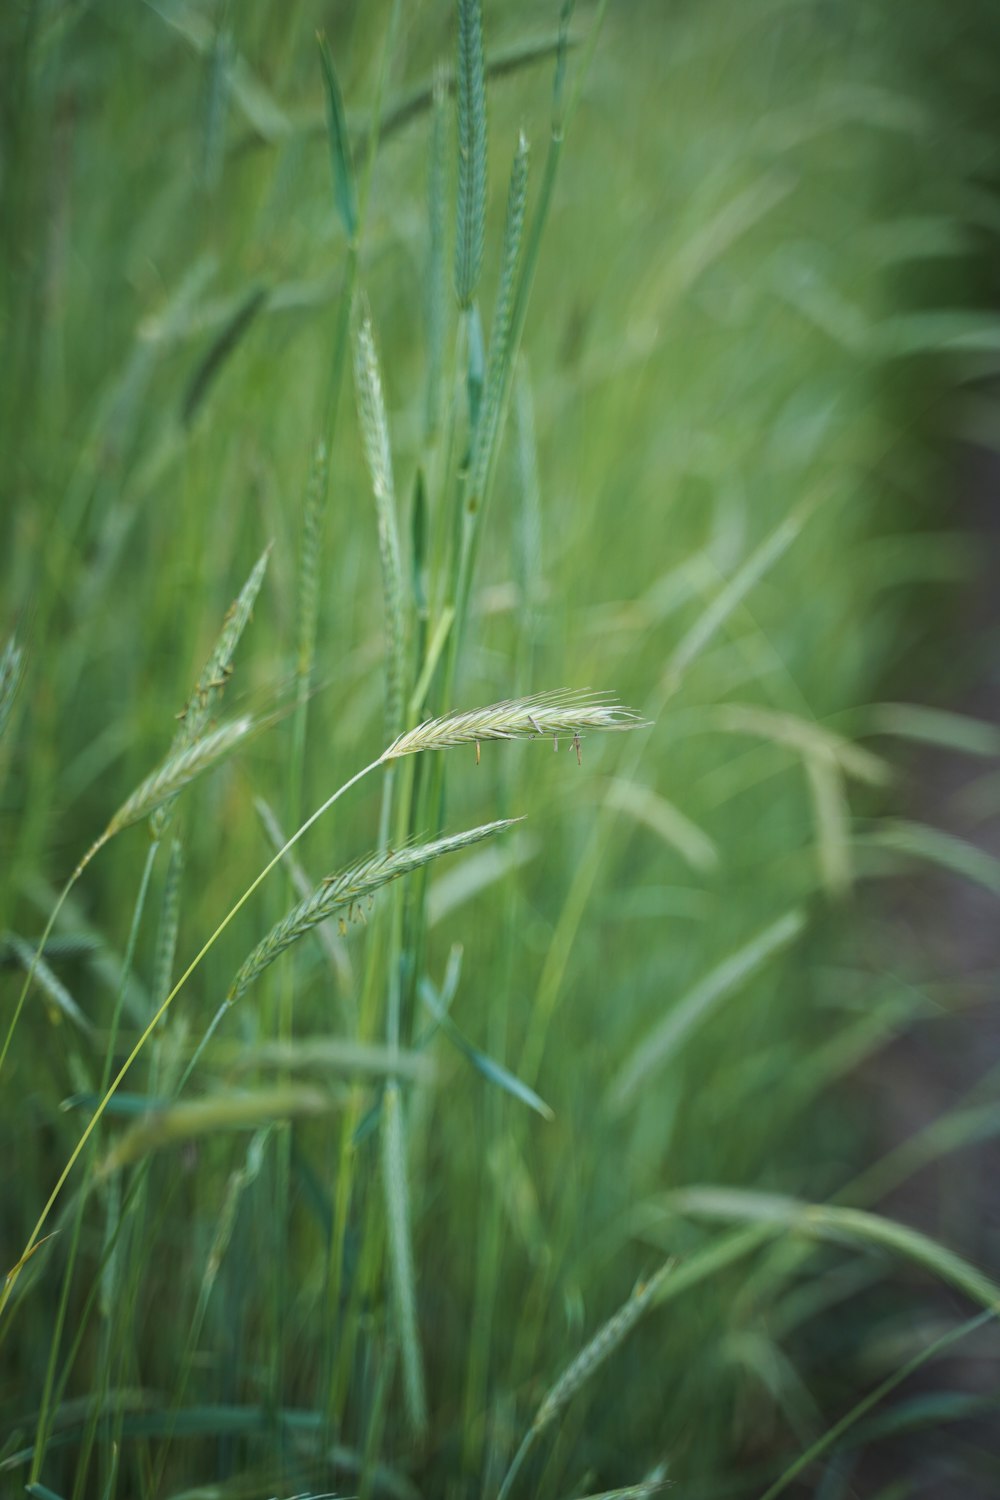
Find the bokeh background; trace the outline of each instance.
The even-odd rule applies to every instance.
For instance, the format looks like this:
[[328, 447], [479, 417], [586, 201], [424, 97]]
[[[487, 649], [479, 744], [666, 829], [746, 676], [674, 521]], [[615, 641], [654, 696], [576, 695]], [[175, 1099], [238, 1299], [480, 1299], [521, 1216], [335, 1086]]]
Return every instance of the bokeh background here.
[[[424, 966], [434, 986], [463, 955], [450, 1015], [469, 1042], [542, 1096], [547, 1121], [416, 1015], [423, 1081], [404, 1089], [416, 1306], [430, 1413], [422, 1435], [407, 1420], [379, 1163], [381, 1078], [356, 1071], [350, 1047], [383, 1035], [379, 913], [282, 961], [218, 1028], [180, 1097], [206, 1106], [181, 1141], [169, 1134], [178, 1081], [244, 956], [293, 898], [279, 869], [214, 945], [108, 1108], [0, 1319], [0, 1489], [46, 1496], [496, 1495], [518, 1444], [559, 1373], [668, 1256], [667, 1292], [533, 1444], [510, 1493], [570, 1498], [668, 1478], [681, 1496], [760, 1496], [816, 1445], [788, 1492], [832, 1497], [997, 1494], [997, 1337], [988, 1310], [1000, 1269], [995, 1181], [1000, 1043], [994, 1000], [1000, 872], [996, 578], [999, 16], [993, 4], [837, 0], [614, 1], [561, 16], [556, 4], [485, 4], [490, 159], [482, 324], [497, 295], [507, 178], [520, 128], [532, 147], [528, 219], [541, 200], [557, 67], [580, 94], [561, 151], [520, 348], [452, 707], [564, 686], [612, 690], [651, 721], [642, 731], [564, 746], [494, 745], [448, 752], [446, 827], [524, 814], [516, 832], [431, 873]], [[368, 299], [381, 357], [407, 578], [418, 472], [436, 536], [447, 535], [447, 412], [465, 410], [451, 272], [457, 150], [453, 103], [442, 110], [444, 184], [433, 187], [434, 76], [456, 64], [453, 6], [214, 0], [7, 5], [2, 35], [2, 605], [8, 714], [0, 743], [4, 1031], [57, 892], [119, 804], [165, 753], [228, 606], [268, 542], [269, 565], [224, 705], [261, 721], [249, 747], [184, 793], [174, 854], [164, 840], [127, 964], [147, 835], [127, 830], [97, 857], [67, 901], [12, 1038], [0, 1094], [1, 1258], [12, 1268], [99, 1097], [154, 1010], [172, 901], [180, 902], [174, 978], [274, 852], [259, 804], [287, 829], [383, 747], [383, 615], [376, 519], [348, 370], [340, 398], [315, 558], [319, 613], [303, 761], [293, 745], [304, 529], [347, 286]], [[372, 167], [355, 273], [334, 190], [316, 29], [326, 31], [360, 182]], [[379, 790], [364, 782], [297, 849], [310, 883], [377, 843]], [[435, 209], [447, 235], [446, 374], [433, 398]], [[252, 1089], [272, 1091], [249, 1120], [226, 1114]]]

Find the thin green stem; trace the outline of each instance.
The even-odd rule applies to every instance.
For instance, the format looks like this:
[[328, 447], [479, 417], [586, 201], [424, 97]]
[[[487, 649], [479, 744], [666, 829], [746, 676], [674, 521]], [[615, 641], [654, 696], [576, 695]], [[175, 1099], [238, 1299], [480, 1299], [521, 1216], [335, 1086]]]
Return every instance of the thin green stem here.
[[[45, 947], [61, 910], [75, 885], [93, 858], [111, 836], [106, 830], [90, 848], [81, 860], [65, 885], [51, 913], [27, 972], [0, 1054], [0, 1074], [3, 1067], [15, 1030]], [[0, 1297], [0, 1308], [4, 1305]]]
[[298, 829], [259, 874], [219, 924], [155, 1012], [104, 1095], [59, 1176], [42, 1210], [19, 1260], [7, 1276], [0, 1297], [0, 1315], [5, 1310], [19, 1272], [37, 1244], [42, 1230], [72, 1170], [116, 1091], [178, 993], [231, 922], [282, 858], [337, 800], [383, 762], [380, 757], [358, 772], [334, 792]]
[[[54, 1328], [52, 1336], [36, 1426], [35, 1448], [29, 1482], [37, 1482], [44, 1459], [50, 1428], [50, 1406], [58, 1357], [80, 1241], [84, 1205], [88, 1196], [85, 1186], [79, 1195]], [[99, 1087], [100, 1093], [107, 1089], [125, 994], [132, 967], [138, 934], [152, 872], [159, 846], [155, 841], [149, 848], [136, 898], [131, 926], [113, 1010]], [[107, 1360], [102, 1360], [99, 1367], [107, 1374]], [[88, 1171], [93, 1159], [91, 1154]]]

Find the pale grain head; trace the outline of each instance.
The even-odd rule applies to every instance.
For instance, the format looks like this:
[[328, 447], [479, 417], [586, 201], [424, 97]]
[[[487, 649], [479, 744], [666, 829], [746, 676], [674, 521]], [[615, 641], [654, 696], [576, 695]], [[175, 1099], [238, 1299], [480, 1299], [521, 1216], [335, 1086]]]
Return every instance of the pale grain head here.
[[403, 733], [383, 753], [380, 760], [387, 762], [409, 754], [495, 740], [527, 740], [552, 737], [553, 742], [578, 740], [588, 733], [634, 729], [644, 725], [642, 718], [604, 694], [558, 690], [519, 699], [506, 700], [482, 708], [444, 715], [427, 721]]
[[237, 1000], [277, 957], [300, 938], [336, 913], [358, 907], [381, 887], [446, 854], [459, 851], [505, 830], [519, 820], [507, 818], [425, 843], [414, 844], [397, 851], [388, 850], [377, 853], [324, 880], [308, 897], [291, 909], [253, 950], [241, 966], [230, 988], [229, 1000]]
[[103, 836], [104, 840], [154, 812], [186, 784], [221, 760], [250, 732], [253, 722], [249, 715], [208, 732], [193, 743], [171, 753], [158, 768], [143, 780], [112, 818]]

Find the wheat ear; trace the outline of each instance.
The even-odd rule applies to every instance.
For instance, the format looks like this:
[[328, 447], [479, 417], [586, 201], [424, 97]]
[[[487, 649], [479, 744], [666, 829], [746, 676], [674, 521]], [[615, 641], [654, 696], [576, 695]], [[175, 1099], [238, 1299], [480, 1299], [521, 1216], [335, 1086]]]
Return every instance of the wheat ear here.
[[304, 900], [291, 909], [252, 951], [241, 966], [230, 988], [228, 1000], [236, 1001], [272, 962], [290, 946], [338, 911], [362, 909], [362, 904], [381, 887], [446, 854], [458, 851], [503, 831], [519, 820], [507, 818], [426, 843], [412, 845], [397, 851], [387, 850], [372, 855], [327, 878]]
[[544, 1397], [509, 1469], [499, 1492], [498, 1500], [506, 1500], [526, 1456], [538, 1435], [554, 1420], [585, 1383], [622, 1343], [646, 1312], [656, 1301], [664, 1282], [676, 1263], [672, 1260], [667, 1262], [646, 1282], [639, 1285], [625, 1303], [601, 1328], [566, 1368]]
[[558, 690], [523, 698], [507, 700], [473, 710], [447, 714], [429, 720], [403, 733], [383, 753], [380, 761], [387, 762], [409, 754], [490, 740], [527, 740], [551, 736], [557, 749], [559, 739], [568, 739], [577, 744], [584, 734], [596, 731], [624, 730], [642, 727], [644, 722], [639, 715], [615, 702], [606, 694]]
[[458, 15], [457, 109], [458, 129], [458, 189], [455, 282], [458, 305], [463, 310], [471, 306], [479, 279], [483, 254], [486, 210], [487, 134], [485, 74], [481, 0], [459, 0]]

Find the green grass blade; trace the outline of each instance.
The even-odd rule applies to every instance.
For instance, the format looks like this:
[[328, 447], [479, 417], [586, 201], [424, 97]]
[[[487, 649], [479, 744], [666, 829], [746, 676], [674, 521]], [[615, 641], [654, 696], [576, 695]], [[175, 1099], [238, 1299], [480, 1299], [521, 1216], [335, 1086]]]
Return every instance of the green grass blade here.
[[786, 1491], [793, 1481], [826, 1452], [848, 1431], [882, 1400], [926, 1363], [941, 1354], [996, 1315], [995, 1311], [987, 1311], [945, 1333], [889, 1377], [859, 1402], [839, 1421], [833, 1425], [797, 1459], [764, 1493], [760, 1500], [775, 1500]]
[[635, 1048], [616, 1075], [609, 1090], [609, 1102], [614, 1110], [623, 1110], [649, 1075], [663, 1067], [675, 1054], [692, 1030], [723, 1001], [736, 992], [777, 954], [797, 939], [805, 929], [806, 917], [804, 911], [793, 909], [758, 933], [747, 943], [720, 963], [673, 1005], [664, 1019]]
[[190, 428], [224, 367], [236, 351], [267, 302], [269, 290], [266, 286], [255, 286], [246, 293], [239, 305], [212, 342], [190, 378], [183, 397], [181, 407], [181, 419], [184, 426]]
[[424, 978], [420, 987], [421, 998], [436, 1020], [442, 1033], [483, 1077], [548, 1121], [555, 1119], [554, 1111], [536, 1092], [500, 1064], [470, 1043], [448, 1014], [429, 981]]
[[358, 229], [358, 204], [350, 144], [341, 92], [328, 43], [323, 33], [317, 33], [317, 40], [325, 91], [327, 128], [335, 203], [349, 240], [354, 242]]
[[1000, 897], [1000, 860], [969, 841], [931, 826], [905, 820], [886, 820], [860, 842], [866, 846], [932, 865], [950, 872], [981, 886]]
[[415, 1435], [424, 1436], [428, 1426], [427, 1402], [417, 1314], [404, 1123], [399, 1087], [395, 1080], [390, 1080], [383, 1095], [381, 1127], [382, 1165], [389, 1233], [390, 1263], [401, 1347], [406, 1407], [409, 1423]]

